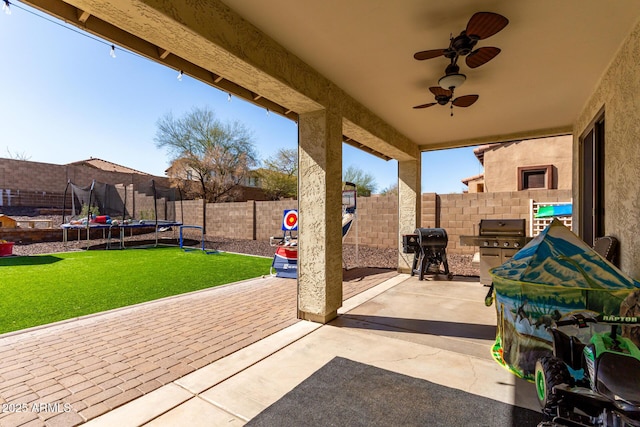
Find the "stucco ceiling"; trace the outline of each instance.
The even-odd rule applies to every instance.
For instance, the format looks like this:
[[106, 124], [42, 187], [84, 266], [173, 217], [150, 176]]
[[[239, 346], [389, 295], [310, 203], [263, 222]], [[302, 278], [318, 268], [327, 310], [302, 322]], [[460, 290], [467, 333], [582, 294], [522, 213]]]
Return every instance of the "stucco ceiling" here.
[[[424, 149], [509, 139], [513, 136], [556, 133], [569, 130], [605, 70], [640, 16], [640, 0], [563, 0], [487, 1], [467, 0], [435, 1], [413, 0], [329, 0], [301, 2], [297, 0], [222, 0], [232, 9], [312, 67], [328, 78], [369, 109]], [[415, 111], [412, 106], [434, 101], [428, 87], [436, 86], [449, 61], [443, 57], [422, 61], [415, 60], [412, 55], [417, 51], [448, 47], [450, 34], [458, 35], [476, 11], [489, 11], [501, 14], [509, 19], [509, 25], [496, 35], [479, 42], [477, 46], [496, 46], [503, 50], [495, 59], [473, 70], [461, 63], [461, 72], [467, 75], [467, 81], [456, 91], [456, 95], [479, 94], [479, 100], [469, 108], [456, 108], [451, 118], [449, 107], [437, 106]]]

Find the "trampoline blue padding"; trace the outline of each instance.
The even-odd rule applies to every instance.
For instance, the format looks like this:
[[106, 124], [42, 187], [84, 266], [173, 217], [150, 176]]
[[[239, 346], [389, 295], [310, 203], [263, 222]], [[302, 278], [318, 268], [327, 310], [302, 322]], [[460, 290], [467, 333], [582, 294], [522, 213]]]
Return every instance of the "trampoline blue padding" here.
[[[108, 230], [108, 241], [107, 246], [109, 249], [112, 231], [112, 230], [117, 229], [119, 233], [119, 240], [121, 249], [125, 248], [124, 241], [124, 237], [126, 229], [143, 228], [155, 228], [156, 243], [156, 247], [158, 243], [158, 231], [162, 228], [176, 226], [182, 226], [181, 222], [162, 220], [137, 220], [124, 223], [120, 222], [116, 224], [91, 223], [80, 223], [76, 224], [70, 223], [60, 225], [63, 230], [63, 242], [66, 246], [68, 239], [68, 230], [88, 230], [97, 229]], [[90, 234], [88, 231], [87, 236], [87, 241], [89, 241]]]

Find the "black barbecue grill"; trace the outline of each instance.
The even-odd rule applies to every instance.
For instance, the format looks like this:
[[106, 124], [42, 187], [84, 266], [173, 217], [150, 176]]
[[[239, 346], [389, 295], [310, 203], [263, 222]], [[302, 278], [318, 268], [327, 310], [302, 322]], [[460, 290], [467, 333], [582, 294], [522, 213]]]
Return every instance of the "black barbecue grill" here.
[[448, 241], [446, 230], [442, 228], [417, 228], [412, 235], [403, 235], [403, 249], [404, 253], [414, 253], [414, 258], [412, 268], [411, 275], [418, 274], [419, 280], [423, 280], [425, 274], [430, 273], [439, 274], [441, 264], [444, 268], [444, 275], [445, 273], [450, 281], [453, 277], [449, 270], [446, 254], [446, 248]]

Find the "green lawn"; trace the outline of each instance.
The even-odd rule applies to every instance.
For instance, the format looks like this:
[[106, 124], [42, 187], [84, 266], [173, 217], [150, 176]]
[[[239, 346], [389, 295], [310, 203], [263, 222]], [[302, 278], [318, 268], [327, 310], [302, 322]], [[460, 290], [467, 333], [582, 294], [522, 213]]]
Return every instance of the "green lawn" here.
[[19, 257], [0, 258], [0, 333], [8, 332], [175, 295], [269, 274], [271, 259], [224, 253], [207, 254], [200, 251], [185, 252], [178, 248], [160, 248], [75, 252]]

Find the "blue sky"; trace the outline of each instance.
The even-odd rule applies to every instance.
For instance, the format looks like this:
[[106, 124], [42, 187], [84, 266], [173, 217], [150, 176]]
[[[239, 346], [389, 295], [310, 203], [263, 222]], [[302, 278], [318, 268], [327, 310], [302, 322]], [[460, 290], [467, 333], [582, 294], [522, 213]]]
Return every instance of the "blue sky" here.
[[[261, 159], [271, 156], [281, 148], [297, 148], [297, 125], [293, 122], [235, 97], [229, 103], [227, 94], [186, 76], [178, 82], [176, 71], [116, 47], [116, 58], [109, 56], [110, 43], [87, 37], [29, 13], [23, 9], [34, 10], [13, 0], [11, 16], [0, 12], [0, 62], [3, 72], [0, 94], [1, 128], [0, 157], [23, 155], [32, 161], [60, 164], [96, 157], [156, 175], [164, 175], [169, 159], [165, 150], [157, 148], [154, 141], [157, 119], [170, 112], [178, 117], [197, 106], [211, 108], [222, 121], [238, 120], [251, 130]], [[422, 191], [443, 193], [460, 192], [465, 188], [460, 179], [483, 172], [481, 166], [469, 148], [423, 153]], [[353, 165], [374, 176], [378, 192], [397, 182], [397, 162], [382, 160], [344, 144], [343, 149], [343, 169]]]

